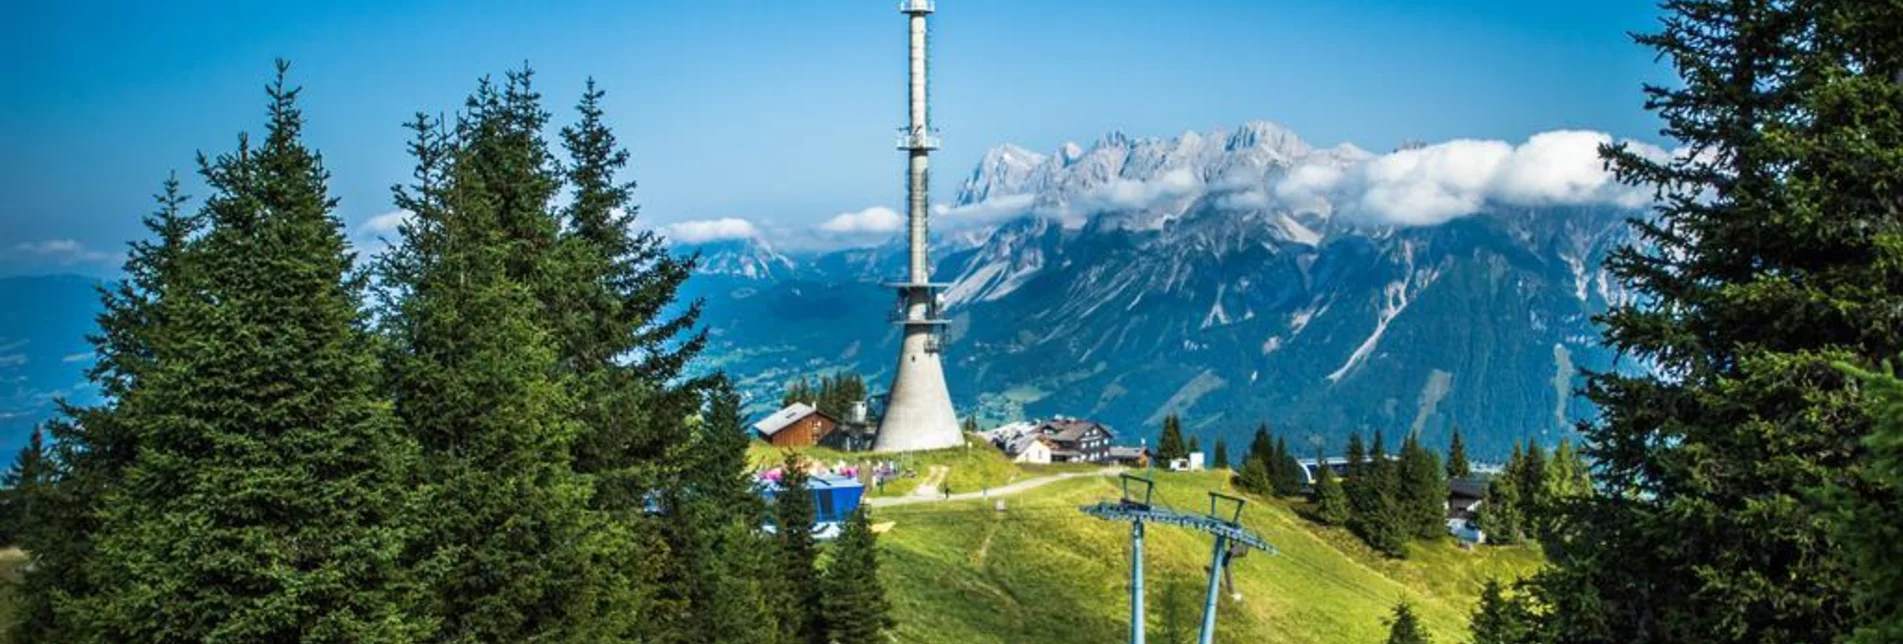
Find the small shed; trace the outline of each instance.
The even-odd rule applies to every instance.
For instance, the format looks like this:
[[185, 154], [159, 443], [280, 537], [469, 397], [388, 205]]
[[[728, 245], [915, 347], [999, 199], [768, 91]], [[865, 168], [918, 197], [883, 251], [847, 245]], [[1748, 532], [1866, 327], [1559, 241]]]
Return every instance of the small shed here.
[[1150, 456], [1147, 447], [1113, 446], [1108, 449], [1107, 460], [1114, 464], [1135, 468], [1148, 467]]
[[757, 422], [752, 426], [757, 436], [776, 447], [804, 447], [818, 444], [839, 427], [838, 420], [806, 403], [795, 402]]

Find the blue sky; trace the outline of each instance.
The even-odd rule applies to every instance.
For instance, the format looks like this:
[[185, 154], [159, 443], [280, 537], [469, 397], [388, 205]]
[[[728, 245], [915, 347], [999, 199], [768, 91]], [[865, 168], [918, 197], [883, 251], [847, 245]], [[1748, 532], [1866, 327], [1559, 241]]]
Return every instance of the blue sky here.
[[[609, 118], [631, 153], [644, 215], [653, 223], [732, 217], [797, 226], [900, 199], [902, 161], [890, 138], [902, 119], [903, 21], [894, 0], [525, 3], [521, 2], [107, 3], [26, 1], [0, 27], [0, 175], [0, 274], [67, 272], [109, 274], [168, 170], [192, 174], [194, 153], [228, 150], [240, 130], [256, 131], [264, 115], [263, 87], [275, 56], [290, 58], [310, 122], [309, 141], [325, 154], [342, 217], [354, 226], [391, 209], [388, 188], [408, 175], [401, 123], [416, 111], [450, 112], [480, 76], [530, 62], [559, 124], [566, 122], [582, 80], [592, 74], [607, 91]], [[1548, 3], [1450, 0], [1290, 2], [940, 0], [934, 20], [934, 118], [947, 143], [935, 161], [942, 198], [987, 147], [1008, 141], [1046, 152], [1069, 140], [1087, 143], [1113, 127], [1138, 136], [1167, 136], [1263, 119], [1279, 122], [1320, 146], [1346, 141], [1379, 151], [1405, 140], [1439, 141], [1467, 137], [1520, 141], [1537, 132], [1577, 127], [1657, 142], [1657, 120], [1642, 110], [1641, 81], [1664, 81], [1669, 74], [1626, 35], [1656, 27], [1656, 8], [1647, 0]]]

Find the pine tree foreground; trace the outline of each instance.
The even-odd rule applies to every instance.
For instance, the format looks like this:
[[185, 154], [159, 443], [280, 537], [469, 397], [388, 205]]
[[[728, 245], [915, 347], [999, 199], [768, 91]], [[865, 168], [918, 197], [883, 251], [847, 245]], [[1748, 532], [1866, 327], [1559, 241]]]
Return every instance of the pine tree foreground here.
[[1874, 462], [1864, 439], [1876, 426], [1875, 412], [1836, 362], [1868, 370], [1903, 351], [1903, 209], [1895, 183], [1903, 164], [1903, 14], [1893, 3], [1832, 0], [1787, 3], [1672, 0], [1664, 3], [1663, 30], [1637, 38], [1673, 64], [1681, 82], [1646, 87], [1647, 105], [1663, 118], [1665, 135], [1684, 144], [1686, 153], [1663, 155], [1626, 144], [1603, 149], [1618, 177], [1657, 190], [1656, 216], [1633, 222], [1639, 241], [1612, 254], [1607, 267], [1636, 297], [1602, 317], [1607, 345], [1655, 368], [1590, 374], [1586, 390], [1601, 416], [1583, 427], [1600, 493], [1565, 508], [1566, 554], [1534, 579], [1524, 600], [1545, 618], [1535, 639], [1543, 641], [1831, 641], [1849, 636], [1891, 602], [1861, 603], [1859, 585], [1871, 581], [1850, 545], [1833, 538], [1835, 510], [1815, 496], [1820, 489], [1868, 489], [1860, 482]]
[[1426, 633], [1417, 616], [1410, 605], [1404, 601], [1394, 606], [1393, 615], [1390, 622], [1389, 635], [1386, 644], [1430, 644], [1431, 640]]
[[834, 543], [824, 578], [826, 622], [832, 641], [841, 644], [869, 644], [886, 641], [884, 634], [896, 624], [890, 614], [891, 608], [879, 579], [875, 535], [872, 530], [866, 507], [862, 506], [847, 523], [839, 539]]

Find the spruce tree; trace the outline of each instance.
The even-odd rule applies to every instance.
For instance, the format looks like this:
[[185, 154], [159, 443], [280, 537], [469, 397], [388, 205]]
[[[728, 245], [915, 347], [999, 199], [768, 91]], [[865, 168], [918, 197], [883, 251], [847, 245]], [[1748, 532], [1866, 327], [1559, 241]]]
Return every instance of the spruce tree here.
[[138, 428], [137, 452], [100, 504], [96, 543], [84, 567], [97, 592], [72, 601], [71, 612], [85, 637], [111, 641], [411, 641], [418, 631], [406, 617], [407, 587], [397, 566], [405, 535], [399, 523], [411, 452], [378, 398], [375, 360], [362, 315], [361, 294], [321, 160], [300, 139], [304, 122], [280, 61], [261, 147], [241, 137], [238, 151], [200, 163], [213, 193], [202, 215], [209, 226], [191, 254], [191, 294], [166, 312], [164, 347], [107, 368], [115, 375], [133, 375], [111, 421]]
[[682, 482], [666, 491], [672, 518], [670, 543], [680, 544], [683, 573], [675, 582], [681, 587], [667, 589], [682, 600], [686, 613], [672, 634], [687, 642], [771, 642], [778, 638], [779, 628], [774, 603], [778, 596], [773, 542], [758, 530], [766, 518], [766, 506], [760, 500], [747, 469], [747, 441], [739, 398], [725, 378], [717, 377], [709, 383], [705, 409], [695, 427]]
[[[661, 237], [638, 224], [639, 206], [633, 202], [634, 183], [621, 177], [630, 157], [605, 122], [604, 93], [590, 78], [575, 109], [579, 119], [559, 134], [568, 161], [560, 169], [571, 198], [558, 214], [560, 225], [548, 270], [565, 276], [548, 287], [544, 299], [557, 340], [558, 358], [575, 390], [580, 431], [574, 446], [576, 472], [593, 483], [592, 507], [629, 531], [630, 540], [619, 542], [625, 570], [658, 572], [660, 579], [634, 578], [630, 582], [662, 585], [642, 628], [648, 638], [663, 641], [687, 638], [684, 622], [701, 609], [693, 605], [691, 576], [711, 565], [690, 560], [700, 556], [723, 558], [731, 554], [705, 548], [727, 521], [725, 516], [693, 512], [688, 469], [679, 467], [693, 447], [693, 434], [683, 422], [703, 408], [705, 379], [682, 380], [682, 369], [705, 345], [704, 335], [694, 330], [701, 306], [698, 301], [679, 303], [678, 293], [695, 260], [671, 257]], [[524, 72], [507, 111], [524, 124], [539, 123], [542, 116]], [[656, 492], [673, 496], [675, 516], [663, 518], [647, 511]], [[521, 159], [541, 158], [533, 137], [506, 137]], [[543, 172], [525, 174], [522, 180], [532, 184]]]
[[1382, 433], [1378, 429], [1374, 434], [1363, 476], [1351, 489], [1350, 498], [1354, 519], [1350, 526], [1369, 546], [1392, 557], [1404, 557], [1407, 537], [1410, 533], [1403, 504], [1399, 496], [1399, 466], [1386, 457]]
[[1273, 445], [1273, 438], [1267, 422], [1259, 423], [1253, 434], [1245, 459], [1250, 458], [1261, 458], [1266, 460], [1272, 457]]
[[1853, 596], [1862, 614], [1851, 641], [1862, 643], [1903, 641], [1903, 572], [1895, 563], [1903, 560], [1903, 540], [1898, 540], [1898, 528], [1903, 522], [1903, 464], [1903, 378], [1889, 371], [1866, 371], [1844, 363], [1839, 367], [1860, 379], [1876, 424], [1864, 443], [1871, 453], [1870, 461], [1857, 478], [1858, 486], [1840, 485], [1822, 490], [1816, 497], [1829, 506], [1833, 536], [1843, 544], [1853, 572]]
[[1441, 464], [1435, 454], [1423, 446], [1415, 435], [1410, 434], [1404, 441], [1399, 464], [1400, 493], [1407, 532], [1416, 538], [1435, 539], [1446, 533], [1445, 518], [1449, 487]]
[[1212, 467], [1226, 469], [1231, 468], [1232, 464], [1229, 458], [1226, 442], [1224, 438], [1218, 436], [1214, 445]]
[[797, 452], [787, 451], [783, 462], [780, 489], [775, 496], [774, 511], [780, 558], [778, 571], [784, 596], [777, 599], [784, 614], [782, 634], [787, 640], [809, 644], [825, 644], [829, 635], [823, 604], [824, 589], [817, 563], [818, 553], [813, 534], [816, 512], [808, 483], [807, 463]]
[[1472, 475], [1471, 468], [1465, 453], [1465, 449], [1459, 425], [1453, 427], [1448, 450], [1448, 457], [1446, 463], [1446, 471], [1449, 479], [1465, 479]]
[[1525, 458], [1520, 444], [1516, 441], [1513, 445], [1511, 455], [1502, 473], [1490, 481], [1483, 501], [1478, 509], [1476, 523], [1487, 536], [1489, 542], [1507, 544], [1524, 541], [1527, 521], [1526, 500], [1520, 484], [1524, 477], [1520, 473], [1524, 467]]
[[1274, 482], [1263, 459], [1255, 458], [1249, 458], [1236, 478], [1236, 484], [1239, 489], [1263, 496], [1272, 496], [1274, 492]]
[[1351, 488], [1366, 477], [1366, 449], [1359, 432], [1351, 432], [1346, 449], [1345, 460], [1346, 477]]
[[55, 465], [43, 440], [44, 429], [36, 427], [29, 435], [29, 443], [17, 453], [13, 464], [0, 479], [0, 544], [18, 546], [26, 539], [31, 541], [30, 533], [45, 524], [49, 489], [57, 483]]
[[1201, 452], [1201, 447], [1198, 436], [1193, 435], [1187, 436], [1186, 454]]
[[1662, 30], [1637, 39], [1673, 64], [1679, 81], [1646, 87], [1647, 103], [1665, 121], [1662, 134], [1686, 147], [1687, 154], [1663, 156], [1626, 144], [1604, 150], [1621, 180], [1657, 191], [1655, 215], [1634, 223], [1638, 240], [1611, 256], [1608, 270], [1636, 295], [1602, 317], [1608, 346], [1654, 368], [1589, 374], [1586, 391], [1601, 413], [1583, 428], [1602, 494], [1570, 507], [1578, 552], [1539, 578], [1539, 592], [1548, 604], [1591, 607], [1566, 615], [1581, 622], [1561, 639], [1627, 641], [1826, 641], [1849, 634], [1859, 614], [1851, 588], [1854, 568], [1819, 517], [1829, 510], [1805, 500], [1803, 491], [1851, 481], [1868, 456], [1860, 441], [1872, 428], [1871, 412], [1854, 393], [1852, 379], [1829, 366], [1839, 361], [1868, 368], [1903, 351], [1903, 246], [1898, 241], [1899, 209], [1895, 179], [1903, 170], [1903, 95], [1898, 14], [1893, 4], [1836, 0], [1790, 3], [1678, 0], [1666, 2]]
[[1265, 469], [1269, 476], [1270, 488], [1273, 495], [1282, 496], [1290, 494], [1289, 485], [1290, 472], [1287, 467], [1287, 446], [1285, 440], [1278, 436], [1272, 442], [1267, 457], [1263, 460]]
[[188, 211], [176, 176], [170, 176], [155, 197], [157, 209], [142, 220], [151, 238], [131, 242], [121, 280], [100, 290], [102, 307], [98, 330], [88, 336], [96, 357], [87, 375], [107, 402], [91, 407], [62, 406], [60, 415], [45, 425], [53, 441], [55, 484], [41, 489], [35, 504], [45, 507], [41, 528], [24, 534], [20, 545], [32, 555], [32, 565], [24, 569], [11, 635], [19, 642], [77, 642], [86, 635], [78, 628], [71, 611], [55, 611], [55, 603], [70, 603], [91, 597], [99, 590], [85, 570], [99, 535], [99, 510], [107, 494], [119, 484], [137, 452], [138, 431], [125, 404], [162, 358], [169, 359], [178, 343], [179, 310], [192, 299], [193, 286], [191, 254], [204, 223], [200, 214]]
[[1167, 464], [1177, 459], [1186, 458], [1188, 449], [1181, 430], [1180, 419], [1173, 413], [1165, 416], [1162, 432], [1157, 444], [1156, 457], [1162, 462]]
[[1533, 617], [1525, 612], [1522, 606], [1506, 599], [1502, 586], [1498, 580], [1490, 579], [1486, 582], [1478, 605], [1471, 617], [1470, 630], [1474, 644], [1520, 644], [1529, 642], [1533, 631]]
[[1347, 525], [1353, 517], [1347, 494], [1331, 468], [1321, 467], [1319, 476], [1311, 494], [1317, 518], [1325, 524], [1338, 526]]
[[[666, 464], [678, 459], [687, 442], [681, 421], [700, 406], [699, 382], [675, 385], [684, 365], [704, 347], [704, 337], [693, 331], [701, 307], [698, 301], [684, 303], [677, 314], [666, 312], [679, 303], [678, 291], [691, 271], [692, 261], [673, 258], [657, 234], [638, 225], [639, 206], [632, 201], [635, 184], [620, 177], [630, 158], [604, 120], [603, 92], [589, 79], [576, 109], [580, 120], [560, 131], [568, 162], [561, 167], [572, 195], [563, 210], [554, 269], [565, 277], [550, 288], [551, 323], [557, 332], [560, 362], [574, 375], [582, 432], [576, 443], [576, 470], [598, 478], [597, 506], [621, 514], [624, 521], [636, 520], [645, 490], [672, 484]], [[524, 104], [509, 110], [525, 127], [538, 123], [539, 107], [526, 97]], [[521, 158], [540, 158], [528, 141], [509, 137]], [[532, 97], [525, 78], [514, 94]], [[541, 179], [539, 171], [520, 181], [533, 184]]]
[[1429, 644], [1431, 640], [1420, 623], [1412, 608], [1406, 601], [1396, 603], [1391, 620], [1387, 644]]
[[826, 623], [833, 642], [840, 644], [868, 644], [887, 641], [885, 633], [895, 625], [878, 572], [879, 568], [876, 547], [876, 536], [872, 531], [866, 508], [862, 504], [846, 524], [842, 534], [834, 544], [824, 578]]
[[1288, 448], [1285, 438], [1277, 437], [1275, 450], [1276, 456], [1276, 466], [1272, 469], [1278, 494], [1284, 496], [1294, 496], [1302, 493], [1304, 475], [1302, 467], [1293, 452]]
[[412, 561], [428, 593], [414, 608], [435, 626], [430, 639], [467, 641], [608, 640], [636, 637], [660, 620], [649, 620], [653, 568], [640, 565], [640, 528], [593, 509], [598, 487], [574, 471], [576, 441], [584, 432], [562, 358], [563, 343], [543, 298], [556, 295], [555, 223], [545, 209], [555, 181], [537, 137], [541, 117], [525, 74], [511, 73], [504, 88], [484, 79], [449, 133], [422, 116], [414, 124], [415, 183], [397, 190], [397, 204], [415, 214], [381, 268], [394, 310], [383, 318], [392, 351], [386, 362], [397, 415], [422, 447], [421, 484], [415, 496]]

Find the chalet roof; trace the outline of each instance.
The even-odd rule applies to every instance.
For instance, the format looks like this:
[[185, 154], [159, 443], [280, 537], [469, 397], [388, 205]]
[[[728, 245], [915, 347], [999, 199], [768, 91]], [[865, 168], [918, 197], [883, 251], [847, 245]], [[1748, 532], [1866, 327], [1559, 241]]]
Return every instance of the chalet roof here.
[[1148, 456], [1148, 451], [1146, 447], [1127, 446], [1111, 446], [1108, 450], [1108, 455], [1114, 459], [1131, 459]]
[[1454, 479], [1449, 482], [1450, 496], [1477, 499], [1484, 498], [1487, 486], [1485, 482], [1472, 479]]
[[1107, 437], [1112, 435], [1109, 429], [1100, 423], [1093, 421], [1081, 419], [1061, 418], [1043, 422], [1038, 431], [1055, 440], [1065, 442], [1072, 442], [1080, 440], [1089, 434], [1093, 429], [1102, 431]]
[[1013, 456], [1021, 454], [1035, 445], [1045, 442], [1045, 437], [1032, 433], [1023, 433], [1013, 436], [1003, 447], [1005, 452]]
[[753, 424], [752, 428], [762, 436], [771, 436], [783, 429], [811, 415], [818, 414], [831, 420], [831, 416], [824, 413], [805, 403], [795, 402]]

